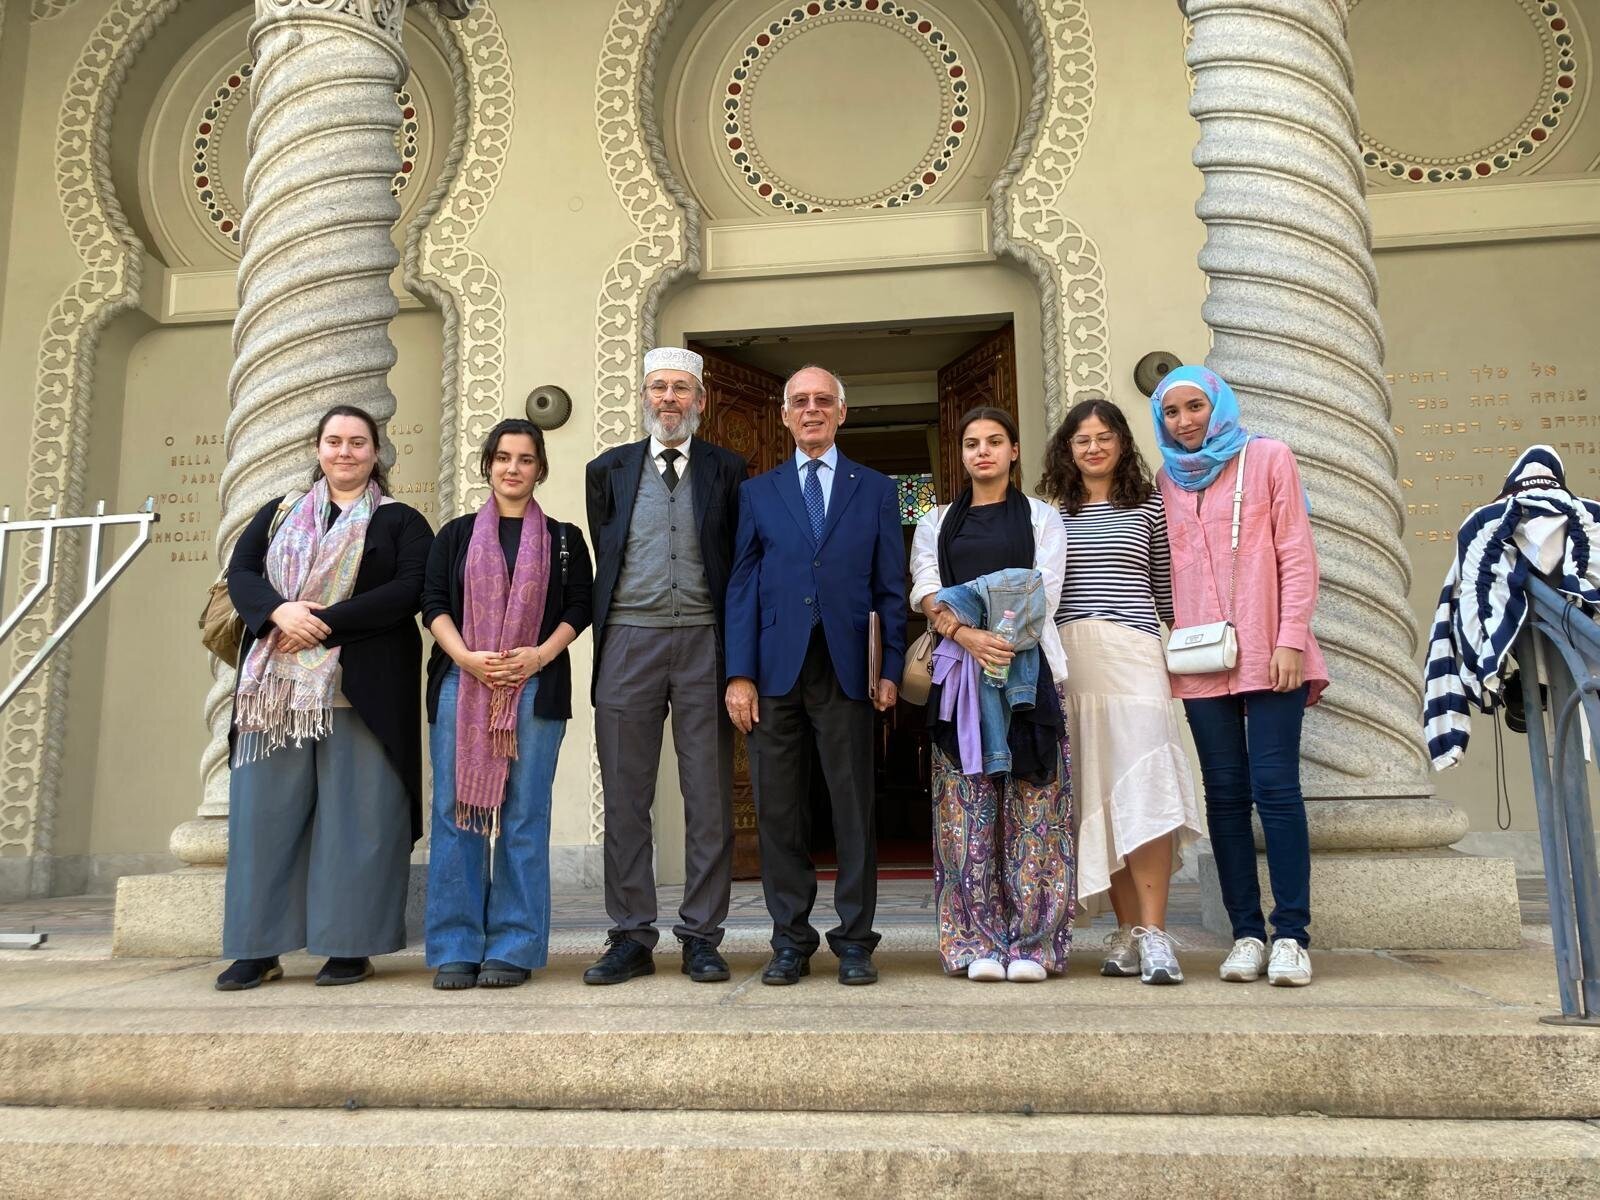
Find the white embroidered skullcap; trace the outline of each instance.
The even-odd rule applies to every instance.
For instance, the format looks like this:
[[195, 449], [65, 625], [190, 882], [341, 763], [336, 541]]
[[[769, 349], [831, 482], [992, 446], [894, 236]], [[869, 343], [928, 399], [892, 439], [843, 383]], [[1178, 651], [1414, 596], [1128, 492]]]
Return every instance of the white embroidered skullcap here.
[[651, 349], [644, 356], [644, 373], [647, 378], [652, 372], [666, 369], [683, 371], [691, 374], [698, 380], [703, 380], [703, 359], [700, 354], [684, 348], [667, 346]]

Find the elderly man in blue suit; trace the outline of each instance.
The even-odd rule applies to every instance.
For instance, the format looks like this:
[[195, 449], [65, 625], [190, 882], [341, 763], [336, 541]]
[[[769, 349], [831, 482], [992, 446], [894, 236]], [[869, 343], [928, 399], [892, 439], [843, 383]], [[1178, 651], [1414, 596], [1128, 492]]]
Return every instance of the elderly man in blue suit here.
[[[726, 597], [726, 705], [732, 722], [748, 736], [765, 898], [774, 926], [771, 959], [761, 975], [765, 985], [794, 984], [805, 974], [820, 940], [809, 919], [816, 897], [816, 870], [809, 854], [811, 752], [816, 745], [830, 797], [838, 860], [835, 905], [840, 924], [826, 934], [844, 985], [875, 983], [876, 859], [873, 782], [873, 711], [893, 708], [904, 659], [906, 619], [906, 562], [895, 486], [886, 476], [843, 457], [834, 441], [847, 415], [844, 384], [822, 367], [806, 366], [785, 384], [782, 417], [797, 446], [792, 459], [741, 485], [733, 567]], [[869, 693], [868, 653], [869, 614], [880, 616], [883, 661], [874, 695]]]

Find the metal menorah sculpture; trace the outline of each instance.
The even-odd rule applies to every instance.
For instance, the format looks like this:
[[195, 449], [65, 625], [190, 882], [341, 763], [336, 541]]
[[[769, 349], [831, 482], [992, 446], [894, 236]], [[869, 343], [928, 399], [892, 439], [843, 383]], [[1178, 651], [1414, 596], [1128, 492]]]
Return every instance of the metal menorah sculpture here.
[[[18, 667], [0, 697], [2, 711], [149, 542], [152, 525], [159, 520], [153, 496], [148, 497], [142, 510], [134, 513], [106, 515], [104, 500], [97, 503], [94, 516], [59, 517], [54, 504], [45, 519], [12, 521], [10, 506], [0, 509], [0, 602], [6, 594], [6, 573], [12, 541], [37, 531], [40, 538], [39, 574], [0, 623], [0, 646], [52, 585], [56, 532], [79, 528], [88, 530], [84, 596]], [[103, 537], [108, 526], [138, 525], [135, 540], [113, 560], [103, 574], [100, 569]]]

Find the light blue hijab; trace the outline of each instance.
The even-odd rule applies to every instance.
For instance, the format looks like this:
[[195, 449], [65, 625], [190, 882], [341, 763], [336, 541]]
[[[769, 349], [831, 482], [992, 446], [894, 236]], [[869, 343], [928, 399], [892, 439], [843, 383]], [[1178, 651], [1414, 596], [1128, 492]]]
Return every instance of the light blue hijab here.
[[[1229, 384], [1206, 367], [1185, 365], [1169, 371], [1150, 398], [1157, 441], [1169, 478], [1182, 489], [1193, 492], [1206, 488], [1215, 480], [1224, 465], [1241, 451], [1250, 435], [1241, 425], [1238, 399]], [[1162, 415], [1163, 397], [1173, 388], [1180, 385], [1196, 386], [1209, 397], [1213, 407], [1204, 442], [1196, 451], [1187, 450], [1168, 433]]]

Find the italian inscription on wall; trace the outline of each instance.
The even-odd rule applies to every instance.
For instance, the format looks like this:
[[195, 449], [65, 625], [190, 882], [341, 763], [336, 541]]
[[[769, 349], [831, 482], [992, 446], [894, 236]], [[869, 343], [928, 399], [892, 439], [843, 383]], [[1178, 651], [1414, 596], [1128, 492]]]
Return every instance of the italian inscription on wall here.
[[162, 434], [159, 461], [165, 465], [150, 482], [159, 489], [154, 494], [160, 522], [152, 531], [151, 544], [165, 554], [169, 563], [211, 563], [213, 558], [218, 485], [225, 460], [222, 429], [189, 428]]
[[397, 416], [389, 431], [395, 450], [395, 461], [388, 474], [393, 497], [414, 508], [428, 518], [430, 524], [437, 524], [437, 490], [436, 435], [419, 446], [418, 439], [424, 432], [424, 426], [419, 423], [404, 421]]
[[1529, 445], [1548, 444], [1562, 457], [1570, 490], [1588, 497], [1600, 496], [1600, 394], [1587, 372], [1571, 370], [1559, 361], [1505, 356], [1478, 362], [1437, 363], [1421, 369], [1395, 369], [1385, 374], [1393, 389], [1393, 427], [1400, 453], [1399, 479], [1407, 514], [1406, 542], [1414, 565], [1414, 592], [1419, 600], [1436, 594], [1453, 556], [1456, 532], [1467, 514], [1497, 497], [1512, 463]]

